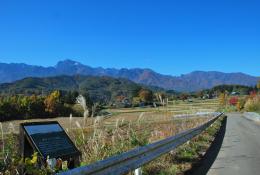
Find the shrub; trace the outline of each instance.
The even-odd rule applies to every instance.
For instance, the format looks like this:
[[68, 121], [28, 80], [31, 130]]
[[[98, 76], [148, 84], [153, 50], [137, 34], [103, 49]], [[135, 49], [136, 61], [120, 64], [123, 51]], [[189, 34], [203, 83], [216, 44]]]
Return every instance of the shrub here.
[[244, 108], [246, 100], [248, 99], [246, 98], [239, 98], [237, 104], [236, 105], [237, 111], [240, 111]]
[[250, 98], [253, 98], [257, 96], [257, 92], [255, 91], [251, 91], [249, 95]]
[[219, 103], [221, 106], [225, 106], [227, 101], [227, 93], [221, 93], [219, 96]]
[[248, 111], [260, 111], [260, 96], [255, 96], [251, 98], [248, 98], [248, 99], [245, 104], [245, 110]]
[[229, 100], [229, 104], [233, 106], [235, 106], [238, 102], [238, 97], [231, 97]]

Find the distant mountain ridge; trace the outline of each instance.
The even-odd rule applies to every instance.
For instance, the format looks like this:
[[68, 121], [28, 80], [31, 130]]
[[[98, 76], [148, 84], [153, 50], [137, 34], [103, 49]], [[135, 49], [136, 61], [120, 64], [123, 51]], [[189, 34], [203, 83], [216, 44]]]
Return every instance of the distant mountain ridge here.
[[69, 91], [76, 91], [82, 93], [80, 94], [88, 93], [91, 99], [95, 101], [109, 102], [110, 100], [114, 99], [118, 96], [124, 96], [130, 98], [135, 97], [141, 88], [147, 88], [149, 87], [142, 86], [129, 80], [121, 78], [115, 78], [104, 76], [97, 76], [75, 75], [71, 76], [65, 75], [61, 75], [59, 76], [39, 78], [32, 77], [34, 78], [26, 78], [10, 83], [6, 83], [0, 84], [0, 94], [24, 94], [28, 95], [33, 94], [48, 94], [54, 90]]
[[57, 63], [56, 66], [52, 67], [34, 66], [21, 63], [13, 63], [9, 64], [5, 63], [0, 63], [0, 83], [4, 83], [11, 82], [22, 79], [28, 77], [45, 77], [63, 75], [81, 75], [104, 76], [108, 76], [116, 78], [125, 78], [138, 83], [150, 86], [155, 86], [160, 87], [165, 89], [169, 89], [179, 91], [194, 91], [211, 88], [217, 85], [226, 84], [234, 84], [250, 86], [255, 86], [259, 78], [260, 77], [256, 77], [242, 73], [225, 73], [213, 71], [206, 72], [204, 71], [195, 71], [185, 75], [177, 76], [164, 75], [156, 72], [150, 69], [142, 69], [138, 68], [132, 69], [121, 68], [123, 69], [108, 68], [104, 68], [100, 67], [94, 68], [80, 63], [75, 61], [69, 60], [65, 60]]

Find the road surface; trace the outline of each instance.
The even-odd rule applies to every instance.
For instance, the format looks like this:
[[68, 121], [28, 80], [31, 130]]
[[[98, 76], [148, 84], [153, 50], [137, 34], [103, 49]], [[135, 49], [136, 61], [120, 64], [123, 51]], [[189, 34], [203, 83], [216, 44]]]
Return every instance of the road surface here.
[[228, 116], [227, 120], [226, 131], [222, 146], [215, 161], [211, 167], [207, 174], [210, 175], [255, 175], [260, 174], [260, 124], [245, 118], [239, 113], [233, 113], [226, 115]]

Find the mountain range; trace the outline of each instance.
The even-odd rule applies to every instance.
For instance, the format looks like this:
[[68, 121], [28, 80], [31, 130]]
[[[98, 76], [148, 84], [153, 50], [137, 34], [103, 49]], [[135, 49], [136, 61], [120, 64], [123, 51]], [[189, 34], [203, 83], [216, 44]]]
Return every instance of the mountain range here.
[[104, 68], [100, 67], [94, 68], [80, 63], [72, 60], [65, 60], [58, 62], [55, 66], [49, 67], [37, 66], [20, 63], [0, 63], [0, 83], [7, 83], [22, 79], [28, 77], [46, 77], [62, 75], [80, 75], [103, 76], [108, 76], [116, 78], [124, 78], [135, 82], [141, 84], [160, 87], [168, 90], [185, 91], [189, 92], [194, 91], [211, 88], [217, 85], [226, 84], [234, 84], [250, 86], [255, 86], [260, 77], [257, 77], [238, 72], [239, 73], [226, 73], [214, 71], [195, 71], [184, 75], [178, 76], [164, 75], [156, 72], [150, 69], [143, 69], [137, 68], [131, 69], [121, 68], [123, 69], [108, 68]]

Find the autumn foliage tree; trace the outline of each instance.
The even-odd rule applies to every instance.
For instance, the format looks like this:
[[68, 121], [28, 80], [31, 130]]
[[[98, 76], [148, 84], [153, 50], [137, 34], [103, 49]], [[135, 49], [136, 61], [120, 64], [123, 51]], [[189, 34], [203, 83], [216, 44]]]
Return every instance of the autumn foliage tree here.
[[227, 103], [227, 98], [228, 96], [226, 92], [224, 92], [220, 94], [219, 97], [219, 101], [220, 105], [225, 106]]
[[21, 119], [26, 119], [38, 117], [42, 117], [46, 116], [44, 101], [44, 98], [39, 96], [31, 95], [33, 96], [21, 96], [15, 95], [17, 96], [8, 96], [0, 98], [0, 119], [4, 121], [4, 120]]
[[229, 100], [229, 104], [235, 106], [238, 102], [238, 97], [234, 96], [233, 98], [232, 96]]
[[243, 109], [246, 101], [246, 98], [240, 97], [242, 98], [238, 98], [238, 101], [236, 105], [237, 110], [240, 111]]
[[252, 99], [256, 97], [257, 96], [257, 92], [255, 91], [251, 91], [249, 94], [249, 98]]
[[138, 94], [142, 102], [144, 102], [148, 103], [153, 101], [153, 92], [149, 90], [145, 89], [141, 89]]
[[259, 92], [260, 90], [260, 79], [257, 84], [257, 88]]
[[189, 95], [187, 93], [183, 93], [180, 95], [180, 99], [183, 100], [183, 101], [188, 99]]
[[60, 106], [60, 93], [59, 91], [55, 91], [53, 92], [49, 95], [48, 95], [44, 101], [45, 107], [45, 111], [50, 113], [53, 114], [57, 115], [58, 113], [58, 109]]
[[59, 91], [55, 91], [50, 94], [46, 96], [38, 95], [29, 95], [31, 96], [26, 95], [0, 96], [0, 121], [14, 120], [18, 119], [19, 120], [23, 119], [40, 118], [48, 117], [69, 116], [72, 112], [72, 114], [76, 114], [78, 116], [80, 115], [77, 111], [73, 109], [71, 104], [66, 104], [66, 100], [62, 100], [62, 97], [60, 92]]
[[196, 93], [196, 97], [201, 98], [203, 98], [203, 94], [204, 96], [203, 91], [199, 91]]

